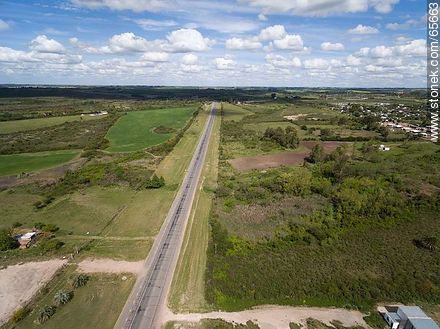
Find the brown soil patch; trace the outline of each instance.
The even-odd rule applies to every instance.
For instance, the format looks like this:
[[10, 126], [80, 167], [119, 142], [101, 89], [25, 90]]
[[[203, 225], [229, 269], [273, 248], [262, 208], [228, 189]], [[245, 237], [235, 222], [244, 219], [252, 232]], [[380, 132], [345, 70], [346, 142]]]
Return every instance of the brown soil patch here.
[[350, 146], [354, 143], [350, 142], [330, 141], [304, 141], [300, 143], [300, 144], [309, 149], [312, 150], [315, 145], [320, 144], [323, 146], [325, 152], [329, 153], [337, 149], [337, 147], [342, 146]]
[[82, 261], [78, 265], [78, 271], [86, 273], [131, 273], [138, 274], [141, 270], [144, 264], [144, 261], [133, 262], [125, 261], [119, 261], [111, 259], [87, 259]]
[[10, 176], [6, 176], [0, 177], [0, 188], [7, 188], [15, 186], [25, 185], [35, 183], [42, 185], [51, 185], [55, 183], [66, 174], [67, 171], [74, 171], [80, 168], [88, 159], [83, 158], [79, 158], [61, 166], [53, 168], [46, 169], [21, 177], [18, 175]]
[[309, 154], [313, 147], [319, 143], [323, 146], [325, 152], [329, 153], [333, 151], [338, 147], [344, 145], [350, 146], [352, 143], [348, 142], [328, 141], [321, 142], [319, 141], [306, 141], [299, 143], [309, 150], [302, 152], [291, 151], [272, 154], [244, 157], [233, 159], [228, 161], [234, 168], [242, 172], [253, 170], [261, 170], [269, 168], [275, 168], [281, 166], [286, 166], [299, 165], [303, 164], [304, 160]]
[[270, 168], [278, 167], [282, 165], [299, 165], [303, 163], [309, 152], [283, 152], [281, 153], [255, 156], [236, 158], [237, 159], [228, 160], [231, 165], [236, 169], [240, 171], [248, 171], [256, 169], [259, 170]]
[[5, 269], [0, 270], [0, 325], [6, 322], [13, 313], [15, 311], [21, 306], [30, 300], [34, 294], [46, 284], [50, 280], [57, 270], [68, 261], [55, 259], [53, 260], [38, 262], [31, 262], [20, 265], [15, 265], [9, 266]]

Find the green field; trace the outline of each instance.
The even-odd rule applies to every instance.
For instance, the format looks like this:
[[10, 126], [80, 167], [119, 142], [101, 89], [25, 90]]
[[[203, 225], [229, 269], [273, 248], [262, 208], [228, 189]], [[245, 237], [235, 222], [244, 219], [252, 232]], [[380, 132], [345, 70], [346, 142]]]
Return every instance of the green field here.
[[4, 176], [18, 174], [24, 172], [30, 172], [42, 169], [58, 166], [75, 158], [79, 154], [79, 150], [64, 150], [60, 151], [53, 151], [33, 153], [26, 153], [7, 155], [0, 155], [0, 176]]
[[162, 127], [177, 129], [183, 128], [195, 110], [194, 108], [169, 108], [167, 109], [149, 110], [129, 113], [119, 119], [116, 123], [108, 132], [106, 137], [110, 142], [110, 146], [107, 151], [116, 152], [128, 152], [141, 150], [148, 147], [160, 144], [171, 138], [176, 133], [154, 133], [153, 128]]
[[103, 117], [93, 117], [86, 115], [82, 117], [79, 115], [72, 115], [70, 116], [65, 116], [53, 117], [30, 119], [20, 120], [6, 121], [0, 122], [0, 134], [10, 133], [24, 131], [53, 126], [62, 124], [66, 122], [79, 121], [79, 120], [83, 121], [94, 120], [102, 118]]

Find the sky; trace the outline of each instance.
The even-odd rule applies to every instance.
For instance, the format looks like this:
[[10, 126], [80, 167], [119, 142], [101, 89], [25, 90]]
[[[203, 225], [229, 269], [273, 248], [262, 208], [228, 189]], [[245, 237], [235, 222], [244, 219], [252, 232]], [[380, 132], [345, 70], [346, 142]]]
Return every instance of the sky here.
[[8, 84], [155, 85], [191, 86], [355, 87], [426, 87], [426, 3], [422, 0], [68, 0], [55, 1], [31, 0], [6, 1], [0, 0], [0, 83]]

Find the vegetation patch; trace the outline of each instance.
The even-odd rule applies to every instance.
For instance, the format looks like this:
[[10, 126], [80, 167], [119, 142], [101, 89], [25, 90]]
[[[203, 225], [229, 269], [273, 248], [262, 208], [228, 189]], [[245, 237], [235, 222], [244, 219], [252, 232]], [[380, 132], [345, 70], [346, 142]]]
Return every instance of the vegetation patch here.
[[[405, 303], [423, 302], [438, 305], [440, 293], [440, 266], [436, 236], [440, 236], [440, 228], [437, 216], [440, 194], [439, 167], [440, 151], [437, 144], [407, 141], [402, 143], [386, 144], [392, 148], [387, 152], [379, 151], [377, 142], [371, 141], [359, 144], [332, 142], [320, 145], [310, 141], [307, 162], [301, 167], [283, 168], [239, 173], [232, 170], [226, 160], [237, 153], [237, 145], [242, 145], [246, 149], [261, 150], [260, 138], [264, 130], [247, 134], [247, 130], [252, 124], [279, 120], [280, 111], [265, 109], [263, 105], [245, 107], [256, 114], [243, 117], [242, 122], [222, 121], [219, 183], [210, 220], [211, 231], [205, 285], [208, 303], [226, 310], [235, 310], [262, 304], [289, 304], [323, 306], [336, 306], [369, 310], [378, 302], [389, 301]], [[272, 143], [270, 153], [282, 146]]]
[[156, 127], [152, 130], [157, 134], [168, 134], [175, 133], [177, 129], [169, 127], [166, 127], [162, 125], [160, 126]]
[[74, 121], [65, 123], [57, 126], [41, 128], [33, 130], [4, 134], [0, 134], [0, 154], [10, 154], [72, 149], [83, 149], [90, 150], [106, 148], [107, 142], [104, 138], [108, 130], [114, 123], [118, 119], [119, 115], [110, 115], [98, 120], [84, 121]]
[[31, 172], [47, 168], [58, 166], [71, 160], [78, 156], [80, 152], [77, 150], [63, 150], [61, 151], [56, 151], [33, 153], [26, 153], [6, 155], [0, 155], [0, 176], [12, 175]]

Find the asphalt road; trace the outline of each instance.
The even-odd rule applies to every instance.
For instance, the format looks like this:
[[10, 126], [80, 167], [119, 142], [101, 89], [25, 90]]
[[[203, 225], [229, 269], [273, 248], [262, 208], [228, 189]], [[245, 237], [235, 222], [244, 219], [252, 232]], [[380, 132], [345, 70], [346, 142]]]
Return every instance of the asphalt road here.
[[190, 213], [194, 197], [200, 178], [208, 147], [214, 121], [217, 103], [212, 103], [210, 113], [192, 159], [188, 168], [182, 184], [175, 198], [167, 216], [147, 258], [142, 272], [138, 278], [131, 294], [115, 326], [118, 329], [159, 329], [162, 325], [161, 316], [166, 306], [167, 297], [182, 244], [186, 226]]

